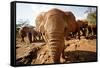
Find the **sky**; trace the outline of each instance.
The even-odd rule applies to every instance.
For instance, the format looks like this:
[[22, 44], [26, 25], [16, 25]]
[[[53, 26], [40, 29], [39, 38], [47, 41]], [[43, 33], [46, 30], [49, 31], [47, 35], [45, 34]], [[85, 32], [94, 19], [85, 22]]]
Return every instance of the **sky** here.
[[48, 5], [40, 4], [36, 4], [22, 3], [17, 3], [16, 6], [16, 21], [18, 25], [20, 20], [27, 21], [28, 21], [29, 24], [35, 26], [35, 20], [38, 14], [42, 13], [40, 12], [45, 12], [53, 8], [57, 8], [62, 10], [65, 11], [70, 11], [75, 15], [76, 19], [76, 20], [81, 19], [86, 19], [87, 14], [85, 12], [88, 10], [86, 9], [90, 7], [75, 6], [70, 6], [56, 5]]

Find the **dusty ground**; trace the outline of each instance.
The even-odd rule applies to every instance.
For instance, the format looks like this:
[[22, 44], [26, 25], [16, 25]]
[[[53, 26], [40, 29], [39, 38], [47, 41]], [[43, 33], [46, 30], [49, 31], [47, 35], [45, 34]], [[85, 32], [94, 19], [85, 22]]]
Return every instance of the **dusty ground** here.
[[[96, 39], [91, 39], [93, 40], [82, 38], [81, 39], [81, 40], [76, 39], [66, 40], [65, 43], [65, 48], [64, 52], [66, 60], [67, 61], [63, 63], [66, 63], [81, 62], [91, 61], [95, 61], [97, 60], [96, 49]], [[46, 47], [45, 46], [45, 42], [41, 42], [37, 41], [39, 42], [32, 42], [34, 43], [30, 44], [27, 38], [25, 38], [25, 42], [21, 42], [21, 40], [22, 39], [18, 38], [16, 40], [16, 58], [17, 64], [39, 64], [38, 62], [34, 62], [36, 61], [38, 56], [37, 57], [37, 53], [41, 52], [40, 51], [44, 52]], [[20, 61], [21, 63], [18, 62]], [[44, 60], [43, 63], [45, 62]], [[43, 57], [42, 58], [43, 60]], [[23, 62], [25, 63], [22, 63]]]

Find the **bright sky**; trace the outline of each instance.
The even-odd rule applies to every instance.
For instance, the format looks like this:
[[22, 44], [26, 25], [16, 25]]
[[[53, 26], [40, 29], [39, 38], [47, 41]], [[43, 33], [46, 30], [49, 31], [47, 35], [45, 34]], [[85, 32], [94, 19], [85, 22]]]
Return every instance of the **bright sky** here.
[[37, 16], [40, 12], [45, 12], [52, 8], [57, 8], [65, 11], [69, 11], [73, 12], [77, 20], [78, 19], [85, 19], [86, 18], [86, 14], [84, 14], [86, 11], [88, 7], [72, 6], [68, 6], [56, 5], [49, 5], [39, 4], [35, 4], [21, 3], [17, 3], [16, 10], [16, 17], [17, 15], [16, 20], [18, 24], [19, 22], [18, 21], [22, 19], [23, 20], [25, 21], [28, 20], [30, 25], [36, 26], [35, 25], [35, 20]]

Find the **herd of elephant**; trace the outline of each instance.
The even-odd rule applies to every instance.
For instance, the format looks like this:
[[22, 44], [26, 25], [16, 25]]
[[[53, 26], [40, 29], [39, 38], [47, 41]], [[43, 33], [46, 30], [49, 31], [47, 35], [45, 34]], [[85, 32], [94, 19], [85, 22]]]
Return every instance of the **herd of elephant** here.
[[40, 39], [44, 39], [44, 40], [48, 46], [49, 54], [50, 52], [50, 57], [52, 57], [50, 64], [51, 63], [60, 63], [60, 57], [64, 58], [62, 59], [66, 58], [64, 56], [64, 46], [65, 48], [64, 44], [65, 46], [64, 40], [68, 38], [70, 36], [76, 38], [77, 36], [79, 40], [81, 39], [80, 36], [82, 36], [82, 35], [86, 37], [88, 36], [95, 35], [97, 34], [96, 25], [88, 25], [88, 22], [87, 21], [77, 20], [76, 22], [76, 19], [73, 13], [69, 11], [66, 11], [66, 12], [56, 8], [53, 8], [53, 9], [46, 11], [48, 12], [43, 12], [39, 14], [36, 18], [35, 23], [36, 21], [36, 28], [31, 28], [24, 26], [26, 27], [22, 27], [19, 31], [22, 39], [22, 41], [24, 41], [24, 37], [27, 36], [28, 36], [30, 43], [32, 43], [32, 35], [35, 41], [36, 39], [37, 41], [37, 36], [39, 41]]

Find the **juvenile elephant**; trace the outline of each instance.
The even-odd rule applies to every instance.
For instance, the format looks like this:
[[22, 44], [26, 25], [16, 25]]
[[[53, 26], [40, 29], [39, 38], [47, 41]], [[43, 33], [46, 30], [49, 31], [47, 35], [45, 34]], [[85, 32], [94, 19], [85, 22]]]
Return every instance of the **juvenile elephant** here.
[[[49, 10], [50, 11], [44, 13], [43, 16], [41, 13], [37, 18], [39, 19], [35, 19], [38, 21], [36, 23], [40, 24], [37, 26], [38, 28], [42, 33], [43, 34], [44, 34], [45, 41], [47, 42], [49, 48], [48, 48], [50, 51], [50, 55], [52, 58], [52, 63], [58, 63], [60, 62], [60, 58], [61, 54], [64, 59], [64, 53], [63, 55], [64, 51], [64, 44], [65, 46], [64, 42], [64, 38], [67, 34], [67, 37], [70, 32], [71, 32], [75, 33], [73, 32], [79, 32], [79, 27], [76, 22], [74, 14], [71, 12], [65, 12], [58, 9], [53, 9]], [[80, 39], [80, 36], [79, 37]]]
[[60, 56], [63, 55], [64, 47], [64, 37], [67, 31], [68, 24], [66, 22], [67, 19], [65, 13], [62, 11], [58, 9], [54, 8], [55, 9], [52, 9], [45, 13], [44, 19], [43, 23], [44, 21], [44, 24], [42, 24], [44, 28], [45, 38], [46, 36], [48, 48], [49, 49], [49, 53], [52, 59], [51, 58], [51, 63], [60, 63]]

